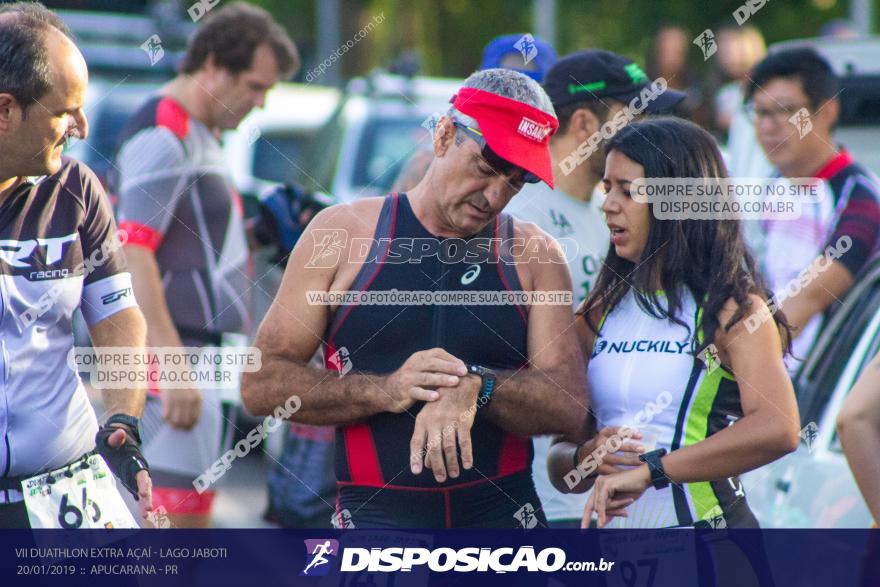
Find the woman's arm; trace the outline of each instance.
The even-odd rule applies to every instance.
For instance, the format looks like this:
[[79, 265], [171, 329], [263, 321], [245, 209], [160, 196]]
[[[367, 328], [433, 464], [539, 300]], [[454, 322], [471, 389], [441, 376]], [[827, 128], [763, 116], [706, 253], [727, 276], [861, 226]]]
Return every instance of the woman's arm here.
[[[719, 327], [715, 340], [721, 362], [730, 366], [736, 376], [744, 416], [736, 423], [698, 443], [677, 450], [662, 458], [664, 469], [672, 482], [683, 483], [722, 479], [741, 474], [767, 464], [796, 449], [799, 443], [800, 419], [793, 387], [780, 353], [781, 341], [775, 322], [771, 319], [764, 322], [753, 332], [749, 332], [745, 318], [726, 332], [723, 327], [737, 309], [736, 303], [730, 299], [719, 316]], [[767, 316], [766, 304], [759, 296], [751, 295], [752, 313]]]
[[[679, 484], [723, 479], [741, 474], [771, 462], [796, 449], [799, 442], [800, 421], [793, 388], [780, 354], [781, 342], [774, 320], [767, 320], [751, 333], [746, 327], [747, 320], [739, 321], [728, 333], [722, 328], [737, 309], [736, 303], [730, 299], [719, 317], [721, 326], [714, 340], [722, 363], [730, 365], [737, 377], [744, 416], [732, 425], [695, 444], [673, 451], [661, 459], [666, 476], [672, 483]], [[594, 511], [599, 514], [601, 527], [610, 519], [607, 506], [611, 500], [638, 499], [650, 485], [650, 475], [646, 464], [637, 468], [597, 479], [593, 491], [585, 509], [583, 524], [587, 524]], [[752, 312], [766, 315], [766, 304], [760, 297], [752, 295]]]
[[880, 461], [877, 457], [877, 448], [880, 444], [880, 353], [869, 363], [850, 392], [837, 419], [837, 430], [845, 453], [853, 474], [870, 511], [876, 521], [880, 518]]

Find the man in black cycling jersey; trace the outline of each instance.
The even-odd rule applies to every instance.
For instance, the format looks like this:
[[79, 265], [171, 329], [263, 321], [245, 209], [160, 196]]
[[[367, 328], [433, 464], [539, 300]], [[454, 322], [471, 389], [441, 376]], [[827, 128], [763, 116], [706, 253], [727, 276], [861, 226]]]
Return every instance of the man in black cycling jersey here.
[[[143, 518], [152, 509], [150, 477], [139, 447], [138, 419], [144, 403], [144, 388], [104, 391], [104, 425], [100, 427], [76, 369], [67, 364], [73, 344], [73, 313], [80, 306], [96, 349], [115, 346], [142, 351], [146, 327], [131, 291], [131, 281], [118, 245], [117, 232], [107, 197], [94, 173], [81, 163], [62, 157], [63, 146], [70, 137], [85, 138], [88, 128], [83, 108], [88, 76], [85, 62], [61, 20], [37, 3], [17, 3], [0, 7], [0, 180], [0, 373], [0, 527], [115, 527], [135, 525], [112, 483], [108, 484], [100, 456], [138, 500]], [[67, 479], [77, 484], [69, 503], [58, 497]], [[55, 491], [35, 492], [44, 483], [55, 485]]]
[[[316, 215], [291, 255], [281, 288], [261, 327], [255, 343], [262, 351], [262, 369], [242, 378], [242, 399], [253, 414], [268, 414], [294, 394], [301, 398], [301, 407], [290, 419], [307, 424], [336, 426], [337, 512], [347, 527], [532, 527], [545, 522], [531, 476], [532, 436], [557, 431], [564, 435], [577, 435], [586, 417], [584, 365], [571, 324], [571, 281], [559, 246], [535, 224], [513, 220], [501, 211], [526, 182], [553, 182], [548, 142], [557, 125], [550, 99], [535, 81], [513, 70], [489, 69], [469, 77], [434, 130], [434, 159], [424, 179], [408, 193], [362, 199], [328, 208]], [[307, 361], [323, 344], [326, 369], [308, 368]], [[357, 292], [339, 301], [327, 293]]]

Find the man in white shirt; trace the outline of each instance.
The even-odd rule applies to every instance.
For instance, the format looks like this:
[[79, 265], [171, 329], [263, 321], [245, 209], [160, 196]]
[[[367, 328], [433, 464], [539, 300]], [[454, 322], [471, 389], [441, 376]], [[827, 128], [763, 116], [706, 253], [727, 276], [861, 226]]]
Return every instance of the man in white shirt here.
[[745, 93], [747, 110], [754, 124], [757, 140], [771, 164], [778, 168], [781, 181], [805, 178], [822, 183], [824, 197], [817, 202], [802, 202], [799, 218], [794, 219], [766, 218], [761, 221], [763, 240], [756, 250], [758, 262], [778, 305], [793, 329], [792, 357], [786, 359], [792, 374], [809, 355], [814, 342], [830, 312], [839, 306], [854, 284], [857, 277], [880, 246], [880, 181], [834, 140], [834, 131], [841, 112], [839, 79], [826, 59], [812, 48], [793, 48], [772, 52], [752, 70]]
[[[585, 50], [562, 58], [546, 74], [543, 85], [551, 99], [559, 121], [559, 131], [551, 138], [550, 149], [554, 164], [555, 189], [543, 184], [526, 184], [505, 208], [505, 212], [535, 224], [556, 238], [564, 248], [573, 280], [575, 310], [583, 302], [597, 277], [609, 245], [610, 235], [601, 211], [602, 195], [598, 187], [604, 172], [605, 159], [602, 141], [619, 127], [621, 121], [645, 112], [654, 114], [670, 111], [685, 98], [685, 94], [667, 89], [655, 92], [648, 77], [637, 64], [622, 56], [604, 50]], [[582, 495], [559, 493], [549, 482], [546, 463], [551, 437], [536, 437], [532, 476], [551, 527], [579, 527], [585, 499]]]

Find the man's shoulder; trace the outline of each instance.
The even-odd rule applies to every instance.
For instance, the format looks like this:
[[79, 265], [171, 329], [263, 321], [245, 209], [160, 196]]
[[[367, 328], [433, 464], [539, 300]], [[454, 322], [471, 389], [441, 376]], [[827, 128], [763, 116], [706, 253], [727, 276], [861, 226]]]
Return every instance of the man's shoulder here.
[[78, 160], [64, 156], [60, 167], [56, 172], [49, 175], [28, 178], [29, 185], [27, 191], [21, 195], [20, 206], [25, 207], [36, 206], [41, 216], [62, 218], [66, 221], [80, 218], [93, 206], [100, 203], [101, 198], [107, 197], [97, 175], [85, 164]]
[[86, 164], [80, 160], [65, 156], [63, 156], [61, 166], [57, 172], [47, 178], [59, 181], [68, 181], [72, 179], [82, 179], [98, 181], [97, 177], [93, 170]]
[[838, 174], [833, 177], [831, 182], [833, 186], [840, 190], [848, 187], [865, 195], [869, 195], [875, 199], [880, 200], [880, 179], [870, 170], [858, 161], [853, 160], [850, 164], [843, 168]]
[[826, 184], [831, 190], [835, 205], [841, 198], [850, 199], [854, 197], [869, 197], [880, 200], [880, 179], [867, 167], [857, 160], [845, 146], [841, 146], [839, 150], [817, 175], [825, 180]]
[[344, 230], [355, 236], [372, 235], [376, 228], [380, 214], [387, 197], [367, 197], [333, 205], [321, 210], [310, 223], [311, 230]]
[[62, 157], [62, 165], [56, 173], [45, 177], [36, 184], [38, 188], [44, 185], [57, 184], [68, 196], [72, 195], [81, 201], [90, 198], [92, 191], [98, 189], [103, 194], [100, 181], [94, 171], [81, 161], [68, 157]]
[[141, 132], [162, 129], [156, 133], [160, 135], [167, 134], [173, 136], [179, 141], [183, 141], [189, 136], [191, 123], [189, 115], [186, 110], [171, 98], [160, 94], [154, 94], [147, 99], [128, 119], [124, 125], [119, 137], [118, 143], [120, 147]]

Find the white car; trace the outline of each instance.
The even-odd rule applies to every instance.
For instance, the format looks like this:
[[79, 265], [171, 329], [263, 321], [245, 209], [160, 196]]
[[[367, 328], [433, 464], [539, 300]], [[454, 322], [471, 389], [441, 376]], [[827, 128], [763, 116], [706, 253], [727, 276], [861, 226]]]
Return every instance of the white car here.
[[449, 101], [461, 85], [461, 80], [419, 77], [410, 78], [401, 76], [377, 73], [365, 78], [356, 78], [349, 83], [345, 97], [337, 111], [321, 132], [311, 154], [307, 186], [311, 189], [331, 194], [337, 202], [347, 202], [361, 197], [386, 195], [402, 167], [416, 149], [425, 148], [431, 141], [426, 121], [434, 114], [443, 114], [449, 109]]
[[244, 196], [256, 197], [268, 187], [283, 183], [293, 182], [302, 183], [308, 178], [306, 155], [315, 143], [319, 131], [337, 109], [340, 99], [340, 92], [335, 88], [313, 85], [286, 83], [279, 83], [267, 95], [265, 107], [255, 109], [244, 119], [236, 130], [224, 132], [223, 147], [234, 183]]

